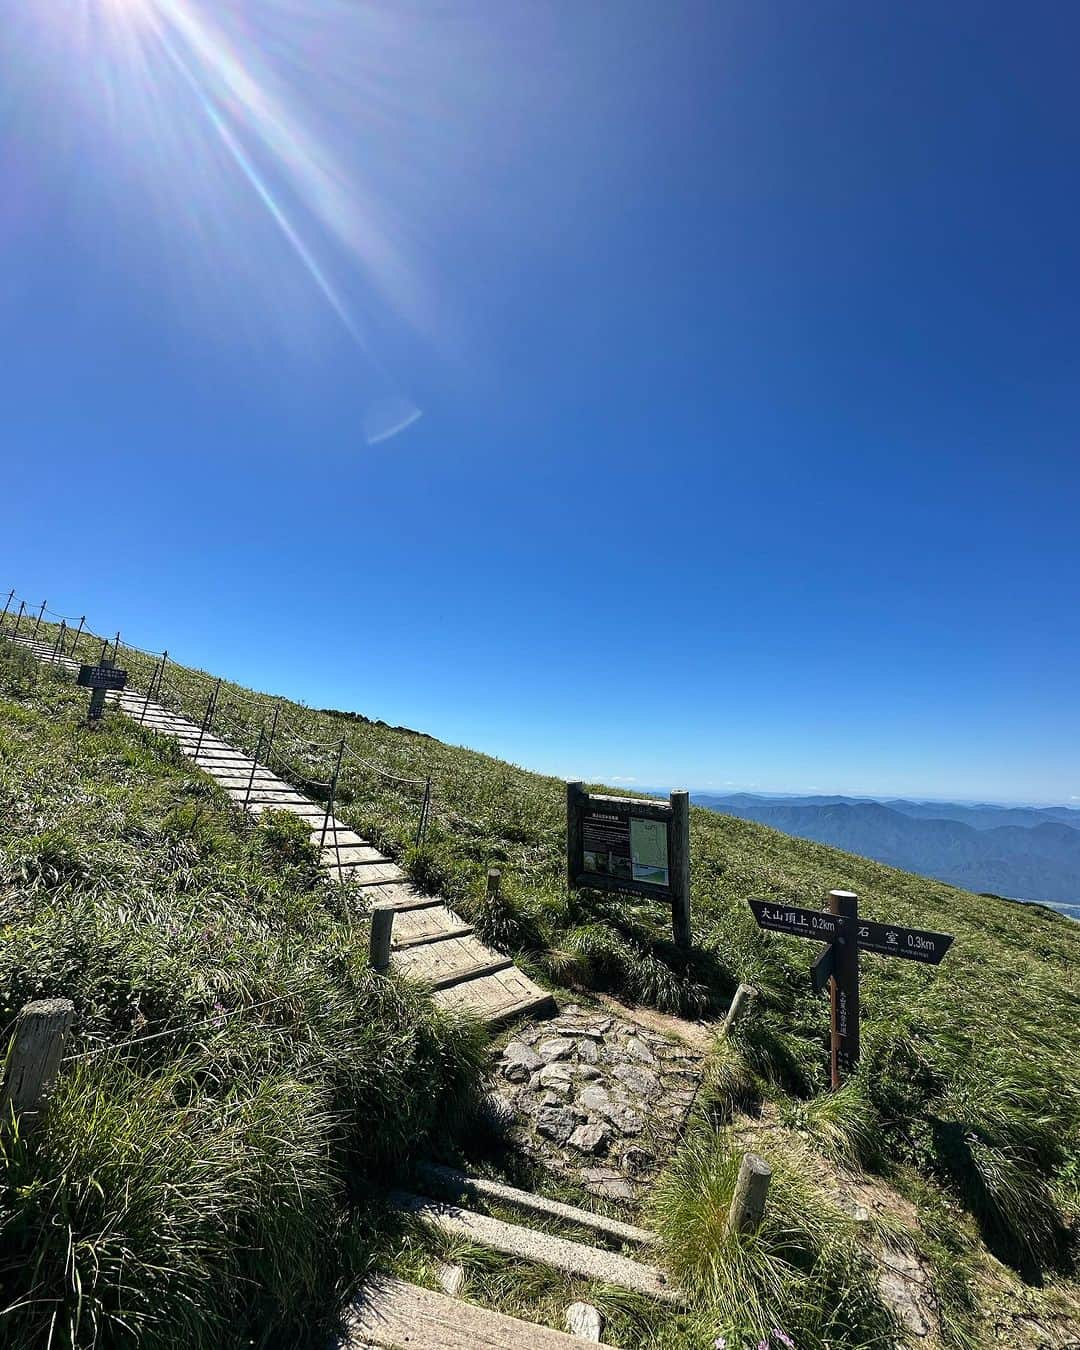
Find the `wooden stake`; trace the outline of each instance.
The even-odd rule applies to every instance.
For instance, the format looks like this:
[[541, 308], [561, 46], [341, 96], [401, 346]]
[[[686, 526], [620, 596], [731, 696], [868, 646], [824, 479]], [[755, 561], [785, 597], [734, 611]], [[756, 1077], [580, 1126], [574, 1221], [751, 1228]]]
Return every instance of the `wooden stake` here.
[[833, 889], [828, 896], [829, 912], [847, 919], [846, 933], [837, 938], [835, 944], [835, 972], [831, 980], [831, 1082], [834, 1089], [839, 1088], [845, 1076], [854, 1071], [859, 1059], [859, 982], [858, 899], [855, 893]]
[[487, 897], [490, 901], [499, 897], [501, 881], [501, 870], [495, 867], [489, 867], [487, 875]]
[[68, 1032], [74, 1017], [74, 1004], [64, 997], [32, 1001], [23, 1007], [18, 1017], [3, 1091], [0, 1095], [0, 1118], [5, 1122], [13, 1115], [18, 1119], [22, 1134], [29, 1134], [39, 1122], [45, 1098], [56, 1078]]
[[395, 910], [392, 904], [377, 904], [373, 907], [371, 919], [370, 960], [373, 969], [380, 973], [389, 970], [392, 932]]
[[722, 1036], [727, 1036], [737, 1021], [748, 1008], [753, 999], [757, 997], [759, 991], [753, 986], [745, 984], [740, 984], [735, 992], [728, 1011], [719, 1031]]
[[673, 893], [672, 904], [673, 939], [677, 947], [687, 951], [692, 945], [690, 911], [689, 793], [685, 790], [675, 790], [670, 793], [669, 800], [672, 810], [671, 844], [669, 862], [669, 875]]
[[747, 1233], [755, 1231], [763, 1218], [771, 1175], [771, 1167], [756, 1154], [746, 1153], [742, 1161], [727, 1220], [728, 1231]]

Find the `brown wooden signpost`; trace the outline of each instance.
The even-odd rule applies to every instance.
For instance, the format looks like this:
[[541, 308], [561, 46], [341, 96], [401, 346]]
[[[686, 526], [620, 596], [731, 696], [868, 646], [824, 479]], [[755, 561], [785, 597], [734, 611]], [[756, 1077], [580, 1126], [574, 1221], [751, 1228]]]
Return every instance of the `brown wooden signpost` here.
[[684, 949], [690, 948], [689, 795], [685, 790], [672, 791], [668, 803], [653, 799], [623, 798], [588, 794], [580, 781], [567, 782], [567, 854], [569, 886], [618, 890], [671, 900], [674, 943]]
[[822, 941], [828, 944], [811, 966], [811, 980], [815, 992], [820, 993], [829, 985], [831, 996], [831, 1074], [833, 1087], [839, 1087], [843, 1077], [854, 1071], [859, 1059], [859, 950], [938, 965], [955, 939], [949, 935], [862, 920], [858, 917], [858, 899], [854, 892], [830, 891], [828, 911], [815, 911], [776, 902], [753, 900], [749, 903], [759, 927], [770, 931]]

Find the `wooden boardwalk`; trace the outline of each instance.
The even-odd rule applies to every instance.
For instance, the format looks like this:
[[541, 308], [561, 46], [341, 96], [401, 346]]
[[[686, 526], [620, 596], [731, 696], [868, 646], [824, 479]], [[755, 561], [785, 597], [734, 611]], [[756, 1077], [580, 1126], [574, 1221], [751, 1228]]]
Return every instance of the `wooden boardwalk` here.
[[[468, 1010], [492, 1026], [526, 1014], [545, 1015], [554, 1010], [554, 999], [515, 967], [511, 959], [483, 945], [468, 924], [440, 899], [418, 893], [398, 866], [348, 827], [266, 767], [210, 733], [201, 735], [198, 724], [131, 689], [107, 695], [111, 704], [149, 728], [176, 739], [183, 751], [236, 801], [257, 817], [267, 811], [284, 810], [294, 813], [309, 826], [327, 870], [362, 893], [364, 900], [391, 906], [394, 911], [391, 956], [392, 969], [426, 985], [437, 1003], [449, 1008]], [[21, 637], [13, 639], [42, 659], [77, 673], [79, 664], [68, 657], [54, 657], [52, 644]]]

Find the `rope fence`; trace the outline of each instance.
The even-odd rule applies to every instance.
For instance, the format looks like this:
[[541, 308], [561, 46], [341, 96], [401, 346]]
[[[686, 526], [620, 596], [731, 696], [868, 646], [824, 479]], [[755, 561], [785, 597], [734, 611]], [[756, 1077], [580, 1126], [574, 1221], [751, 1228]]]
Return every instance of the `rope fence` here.
[[[0, 612], [0, 636], [35, 646], [37, 656], [54, 664], [75, 660], [83, 664], [112, 662], [127, 667], [143, 690], [141, 708], [133, 715], [144, 725], [153, 703], [169, 712], [186, 717], [199, 730], [192, 760], [197, 764], [208, 739], [223, 741], [253, 757], [244, 797], [244, 808], [249, 807], [259, 763], [272, 770], [275, 765], [284, 780], [326, 797], [319, 849], [325, 848], [343, 769], [372, 774], [383, 782], [416, 792], [419, 799], [414, 845], [419, 850], [426, 841], [433, 808], [433, 778], [397, 775], [360, 754], [348, 741], [346, 732], [329, 740], [322, 739], [320, 723], [331, 715], [312, 712], [312, 728], [299, 727], [282, 714], [283, 700], [253, 694], [245, 696], [230, 686], [223, 697], [223, 680], [171, 662], [168, 650], [157, 652], [129, 643], [119, 632], [107, 637], [87, 627], [86, 616], [64, 615], [50, 609], [47, 601], [30, 602], [11, 589]], [[333, 842], [341, 875], [340, 849], [335, 828]]]

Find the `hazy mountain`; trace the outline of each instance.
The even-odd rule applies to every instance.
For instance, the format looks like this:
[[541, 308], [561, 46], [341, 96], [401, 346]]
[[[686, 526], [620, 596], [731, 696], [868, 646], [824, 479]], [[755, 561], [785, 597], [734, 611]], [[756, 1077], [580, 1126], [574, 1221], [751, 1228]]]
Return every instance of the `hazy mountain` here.
[[848, 850], [906, 870], [918, 872], [968, 889], [1076, 907], [1080, 902], [1080, 811], [1064, 807], [1002, 807], [990, 805], [896, 800], [882, 801], [834, 796], [798, 797], [767, 797], [744, 793], [723, 796], [694, 792], [693, 802], [731, 815], [754, 820], [790, 834]]

